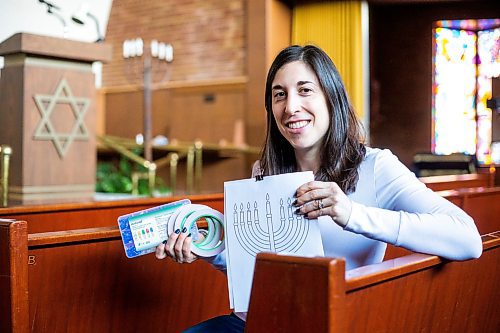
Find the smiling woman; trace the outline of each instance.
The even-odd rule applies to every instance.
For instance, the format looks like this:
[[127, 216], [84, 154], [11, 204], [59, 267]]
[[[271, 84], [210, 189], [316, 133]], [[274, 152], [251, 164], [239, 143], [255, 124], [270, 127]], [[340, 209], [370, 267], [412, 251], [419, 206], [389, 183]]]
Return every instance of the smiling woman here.
[[[277, 72], [273, 85], [272, 92], [273, 116], [277, 121], [277, 125], [280, 132], [290, 143], [298, 154], [304, 155], [299, 161], [309, 162], [316, 164], [319, 160], [307, 159], [307, 155], [314, 155], [321, 151], [324, 137], [329, 127], [329, 113], [323, 91], [316, 75], [312, 69], [302, 61], [295, 61], [284, 66]], [[314, 171], [318, 171], [320, 165], [301, 165], [300, 169], [309, 169]]]
[[[332, 61], [324, 51], [314, 46], [294, 46], [285, 49], [278, 56], [270, 68], [267, 79], [265, 100], [268, 127], [263, 157], [260, 162], [263, 171], [267, 174], [277, 174], [296, 171], [313, 170], [318, 180], [335, 180], [344, 191], [353, 190], [357, 177], [357, 166], [361, 162], [365, 149], [363, 143], [362, 130], [337, 69]], [[303, 130], [289, 127], [286, 122], [304, 120], [309, 122]], [[297, 124], [291, 126], [297, 128]]]
[[[313, 171], [315, 179], [298, 187], [295, 193], [294, 213], [318, 224], [325, 256], [345, 258], [347, 270], [383, 261], [388, 243], [414, 251], [437, 255], [452, 260], [463, 260], [480, 257], [482, 249], [481, 239], [472, 218], [459, 208], [426, 187], [389, 151], [367, 147], [363, 142], [360, 125], [356, 117], [339, 74], [333, 63], [323, 50], [311, 45], [303, 46], [289, 46], [279, 53], [270, 68], [266, 83], [265, 102], [267, 113], [267, 137], [260, 160], [254, 163], [253, 176], [265, 176], [302, 171]], [[238, 313], [217, 317], [195, 326], [185, 332], [243, 332], [245, 328], [246, 313]], [[189, 251], [191, 239], [174, 235], [168, 239], [177, 256], [189, 257], [191, 263], [195, 258]], [[206, 259], [217, 268], [223, 270], [227, 268], [226, 253]], [[161, 245], [156, 257], [174, 256]]]

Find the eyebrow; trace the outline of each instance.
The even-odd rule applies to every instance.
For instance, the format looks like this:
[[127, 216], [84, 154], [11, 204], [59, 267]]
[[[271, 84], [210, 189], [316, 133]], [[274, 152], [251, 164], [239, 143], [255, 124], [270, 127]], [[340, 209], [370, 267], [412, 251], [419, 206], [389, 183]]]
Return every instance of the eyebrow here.
[[[298, 81], [297, 84], [297, 86], [301, 86], [306, 84], [308, 83], [315, 84], [311, 81]], [[282, 89], [284, 88], [280, 85], [276, 85], [272, 87], [272, 90], [277, 90]]]

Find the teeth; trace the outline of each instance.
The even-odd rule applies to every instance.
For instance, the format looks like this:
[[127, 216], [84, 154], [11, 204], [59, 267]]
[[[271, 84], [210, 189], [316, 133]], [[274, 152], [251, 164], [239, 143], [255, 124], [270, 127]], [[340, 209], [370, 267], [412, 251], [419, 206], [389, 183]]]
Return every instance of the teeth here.
[[308, 121], [300, 121], [296, 122], [292, 122], [287, 124], [287, 128], [288, 127], [292, 129], [296, 129], [304, 127], [308, 124]]

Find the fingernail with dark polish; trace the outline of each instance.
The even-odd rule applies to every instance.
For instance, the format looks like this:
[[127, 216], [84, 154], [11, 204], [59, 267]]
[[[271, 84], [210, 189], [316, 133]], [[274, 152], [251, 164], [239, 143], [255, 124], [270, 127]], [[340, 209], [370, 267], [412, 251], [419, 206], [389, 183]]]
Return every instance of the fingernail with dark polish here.
[[161, 243], [166, 244], [167, 242], [167, 240], [165, 240]]
[[177, 234], [181, 233], [180, 232], [180, 229], [176, 229], [175, 232]]
[[297, 200], [294, 200], [292, 203], [293, 206], [297, 206]]
[[308, 218], [308, 214], [306, 214], [308, 213], [304, 214], [304, 216], [307, 220]]
[[190, 232], [187, 236], [187, 237], [191, 237], [191, 233]]
[[295, 210], [295, 214], [300, 214], [298, 215], [302, 214], [300, 212], [300, 208], [299, 208]]
[[185, 226], [182, 230], [182, 233], [186, 233], [187, 229]]

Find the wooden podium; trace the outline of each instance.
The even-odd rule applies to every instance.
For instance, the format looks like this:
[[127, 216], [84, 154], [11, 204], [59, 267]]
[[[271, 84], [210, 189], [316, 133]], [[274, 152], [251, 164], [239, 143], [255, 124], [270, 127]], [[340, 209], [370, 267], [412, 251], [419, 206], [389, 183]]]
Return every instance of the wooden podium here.
[[96, 172], [96, 142], [95, 133], [96, 121], [94, 76], [92, 72], [92, 63], [96, 61], [109, 61], [111, 57], [111, 45], [81, 42], [24, 33], [17, 33], [0, 44], [0, 56], [4, 56], [4, 67], [0, 73], [0, 143], [10, 145], [13, 151], [11, 159], [9, 186], [9, 202], [17, 204], [52, 202], [80, 201], [91, 198], [94, 192]]

